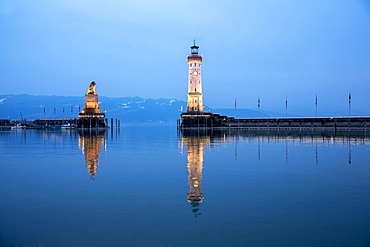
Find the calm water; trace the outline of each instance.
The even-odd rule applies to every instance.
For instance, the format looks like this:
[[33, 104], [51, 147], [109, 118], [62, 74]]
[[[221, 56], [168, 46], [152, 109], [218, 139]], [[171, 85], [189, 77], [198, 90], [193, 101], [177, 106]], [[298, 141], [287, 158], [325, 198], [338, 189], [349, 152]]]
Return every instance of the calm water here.
[[338, 133], [335, 137], [328, 133], [254, 133], [244, 131], [234, 132], [190, 132], [178, 133], [175, 126], [125, 126], [119, 131], [96, 132], [23, 130], [0, 131], [0, 246], [333, 246], [370, 246], [370, 140], [364, 132], [362, 136]]

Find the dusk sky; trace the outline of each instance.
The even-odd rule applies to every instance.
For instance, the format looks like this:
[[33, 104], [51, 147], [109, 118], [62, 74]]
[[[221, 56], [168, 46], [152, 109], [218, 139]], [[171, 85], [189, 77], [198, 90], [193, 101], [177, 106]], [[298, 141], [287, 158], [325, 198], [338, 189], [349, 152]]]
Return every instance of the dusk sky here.
[[317, 94], [319, 103], [344, 108], [348, 106], [348, 93], [351, 92], [353, 111], [370, 115], [370, 0], [312, 0], [308, 1], [286, 0], [277, 1], [271, 0], [256, 1], [238, 0], [176, 0], [97, 0], [93, 1], [81, 0], [0, 0], [0, 44], [1, 48], [0, 65], [0, 94], [22, 94], [79, 96], [84, 94], [91, 81], [97, 82], [97, 91], [99, 95], [115, 97], [138, 96], [149, 98], [170, 98], [186, 100], [187, 88], [187, 56], [194, 39], [203, 58], [203, 89], [205, 105], [215, 108], [233, 108], [236, 97], [239, 108], [256, 108], [259, 96], [263, 107], [285, 107], [285, 98], [288, 94], [289, 105], [312, 108]]

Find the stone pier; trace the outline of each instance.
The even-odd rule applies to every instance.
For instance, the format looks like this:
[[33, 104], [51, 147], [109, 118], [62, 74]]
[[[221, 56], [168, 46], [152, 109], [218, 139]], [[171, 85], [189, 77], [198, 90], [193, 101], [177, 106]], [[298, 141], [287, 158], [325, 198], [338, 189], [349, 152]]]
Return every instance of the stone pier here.
[[190, 112], [181, 114], [181, 122], [179, 126], [180, 129], [191, 128], [230, 128], [239, 129], [237, 128], [246, 129], [300, 129], [305, 130], [315, 128], [324, 128], [330, 130], [356, 129], [363, 130], [370, 130], [370, 116], [359, 116], [337, 117], [291, 117], [269, 118], [236, 118], [218, 114], [210, 113], [199, 113]]

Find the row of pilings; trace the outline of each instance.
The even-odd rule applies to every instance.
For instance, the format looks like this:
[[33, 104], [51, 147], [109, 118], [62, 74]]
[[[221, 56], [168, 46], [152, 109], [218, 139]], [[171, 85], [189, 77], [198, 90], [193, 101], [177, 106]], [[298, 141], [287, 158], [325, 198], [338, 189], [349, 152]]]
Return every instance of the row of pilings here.
[[106, 125], [106, 126], [112, 128], [113, 130], [114, 126], [114, 124], [116, 128], [120, 128], [121, 122], [120, 124], [120, 119], [118, 119], [110, 118], [110, 126], [109, 123], [109, 118], [107, 118], [105, 119]]

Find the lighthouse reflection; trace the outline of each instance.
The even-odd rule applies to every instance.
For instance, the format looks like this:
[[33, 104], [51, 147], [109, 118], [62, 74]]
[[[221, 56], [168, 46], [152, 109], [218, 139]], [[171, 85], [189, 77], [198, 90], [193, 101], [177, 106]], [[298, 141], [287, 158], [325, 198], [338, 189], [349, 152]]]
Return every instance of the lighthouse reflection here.
[[337, 147], [348, 152], [348, 165], [352, 165], [352, 147], [359, 145], [370, 145], [370, 138], [366, 132], [362, 131], [321, 131], [279, 130], [268, 130], [224, 129], [203, 129], [181, 129], [179, 133], [181, 137], [180, 147], [181, 151], [186, 149], [187, 157], [188, 180], [189, 190], [187, 199], [190, 203], [195, 217], [201, 214], [199, 210], [204, 198], [202, 185], [204, 162], [204, 154], [207, 149], [222, 148], [233, 148], [236, 161], [238, 158], [238, 145], [244, 150], [246, 142], [253, 144], [248, 146], [251, 150], [249, 158], [249, 162], [262, 162], [272, 154], [267, 149], [272, 145], [280, 152], [275, 154], [277, 160], [282, 158], [288, 164], [290, 152], [296, 152], [297, 147], [313, 147], [313, 149], [305, 149], [312, 158], [316, 164], [320, 163], [319, 156], [320, 152], [327, 153], [329, 148]]
[[203, 160], [204, 152], [205, 148], [209, 148], [210, 144], [210, 136], [204, 135], [199, 136], [197, 132], [188, 131], [183, 134], [181, 141], [182, 146], [187, 149], [187, 168], [189, 173], [188, 178], [189, 190], [187, 199], [190, 203], [195, 217], [202, 214], [199, 212], [200, 208], [200, 204], [203, 200], [202, 184], [203, 172]]
[[101, 149], [106, 147], [106, 137], [105, 139], [106, 129], [98, 130], [94, 130], [90, 129], [88, 130], [79, 130], [79, 147], [82, 151], [85, 156], [86, 163], [87, 173], [90, 174], [90, 179], [95, 180], [95, 177], [98, 172], [99, 162], [99, 154]]
[[189, 189], [188, 196], [188, 202], [190, 202], [193, 209], [192, 210], [195, 216], [200, 215], [199, 208], [199, 203], [201, 203], [203, 199], [202, 186], [203, 159], [205, 145], [209, 145], [210, 141], [210, 136], [204, 136], [203, 137], [197, 136], [184, 136], [182, 139], [183, 144], [187, 147], [187, 158], [188, 162], [187, 166], [189, 175], [188, 178]]

